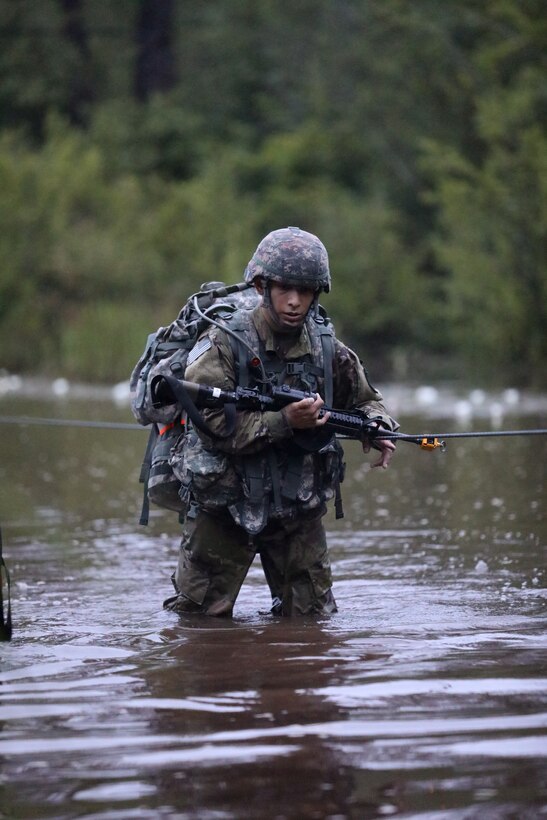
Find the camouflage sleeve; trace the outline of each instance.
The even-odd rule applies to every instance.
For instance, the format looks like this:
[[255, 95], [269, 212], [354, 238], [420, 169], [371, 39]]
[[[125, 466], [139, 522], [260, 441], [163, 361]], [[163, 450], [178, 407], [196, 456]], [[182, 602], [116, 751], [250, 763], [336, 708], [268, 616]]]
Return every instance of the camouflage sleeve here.
[[383, 398], [380, 392], [372, 386], [367, 373], [363, 365], [356, 354], [350, 349], [336, 340], [335, 344], [334, 377], [334, 404], [335, 408], [350, 410], [360, 410], [369, 418], [380, 418], [383, 426], [392, 431], [396, 431], [399, 427], [398, 423], [390, 416], [383, 403]]
[[[291, 437], [293, 433], [281, 412], [238, 411], [236, 417], [236, 426], [232, 435], [224, 439], [212, 441], [200, 433], [207, 446], [213, 443], [215, 448], [230, 454], [248, 454], [257, 452], [271, 444]], [[185, 369], [185, 380], [218, 387], [225, 390], [234, 390], [236, 386], [235, 362], [231, 346], [226, 334], [221, 329], [213, 328], [200, 338], [210, 341], [210, 345], [205, 341], [202, 347], [203, 352]], [[225, 429], [225, 418], [223, 409], [201, 410], [203, 418], [214, 432], [222, 435]]]

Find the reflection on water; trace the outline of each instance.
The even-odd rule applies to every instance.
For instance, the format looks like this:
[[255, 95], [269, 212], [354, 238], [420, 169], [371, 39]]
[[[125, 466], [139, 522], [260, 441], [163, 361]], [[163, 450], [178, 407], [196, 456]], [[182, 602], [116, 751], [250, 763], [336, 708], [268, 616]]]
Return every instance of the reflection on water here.
[[[155, 513], [148, 529], [137, 526], [140, 502], [137, 478], [146, 435], [142, 432], [0, 426], [0, 516], [13, 583], [14, 641], [0, 646], [0, 818], [90, 818], [372, 818], [390, 816], [432, 818], [536, 818], [547, 811], [546, 526], [544, 516], [546, 439], [520, 439], [451, 443], [446, 454], [427, 454], [403, 444], [389, 472], [367, 471], [354, 442], [346, 445], [345, 519], [328, 519], [339, 614], [325, 619], [274, 620], [266, 613], [269, 601], [259, 564], [253, 565], [232, 620], [182, 619], [161, 609], [177, 553], [178, 526], [170, 514]], [[126, 408], [97, 403], [86, 410], [88, 417], [127, 420]], [[0, 406], [2, 412], [30, 412], [13, 398]], [[515, 426], [540, 426], [546, 419], [537, 417], [511, 420]], [[83, 405], [73, 402], [57, 413], [81, 417]], [[421, 420], [403, 415], [405, 430], [420, 430]], [[33, 407], [35, 415], [53, 415], [52, 406]]]

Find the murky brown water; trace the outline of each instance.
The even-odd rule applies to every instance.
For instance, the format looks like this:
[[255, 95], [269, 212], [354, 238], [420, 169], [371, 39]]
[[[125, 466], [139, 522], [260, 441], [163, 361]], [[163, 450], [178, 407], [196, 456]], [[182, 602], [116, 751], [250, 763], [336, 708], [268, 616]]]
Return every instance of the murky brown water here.
[[[547, 624], [545, 489], [547, 437], [452, 442], [444, 455], [402, 444], [389, 472], [366, 472], [356, 443], [345, 445], [349, 468], [344, 492], [346, 519], [328, 522], [339, 613], [327, 619], [272, 620], [259, 565], [253, 566], [232, 620], [182, 619], [161, 609], [177, 553], [178, 529], [170, 514], [157, 513], [147, 530], [137, 525], [140, 497], [137, 479], [145, 432], [0, 425], [0, 521], [13, 583], [14, 639], [0, 646], [0, 818], [258, 818], [535, 818], [547, 814]], [[0, 412], [129, 420], [128, 411], [103, 402], [27, 405], [10, 396], [0, 401]], [[399, 412], [406, 430], [456, 429], [454, 420], [420, 422]], [[504, 419], [504, 426], [545, 426], [545, 416]]]

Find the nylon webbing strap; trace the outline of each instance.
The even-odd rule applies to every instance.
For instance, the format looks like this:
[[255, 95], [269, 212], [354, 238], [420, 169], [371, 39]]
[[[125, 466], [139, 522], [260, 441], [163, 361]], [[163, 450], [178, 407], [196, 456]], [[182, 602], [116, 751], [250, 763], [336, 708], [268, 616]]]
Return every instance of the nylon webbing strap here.
[[341, 490], [341, 484], [339, 475], [336, 480], [335, 487], [335, 519], [342, 519], [344, 516], [342, 497]]
[[245, 459], [245, 463], [244, 467], [246, 480], [249, 492], [249, 499], [252, 504], [257, 504], [263, 500], [265, 495], [264, 476], [262, 466], [262, 461], [260, 457], [256, 455], [251, 455]]
[[149, 509], [150, 511], [148, 492], [149, 479], [151, 467], [152, 455], [158, 436], [158, 430], [156, 425], [154, 424], [151, 429], [143, 461], [141, 467], [139, 482], [144, 485], [143, 494], [143, 500], [139, 524], [145, 526], [149, 524]]
[[267, 459], [272, 482], [272, 488], [274, 505], [276, 512], [281, 513], [283, 509], [281, 494], [281, 481], [279, 467], [278, 468], [276, 453], [272, 450], [267, 450]]
[[[10, 592], [11, 585], [9, 572], [5, 563], [2, 553], [2, 534], [0, 529], [0, 641], [10, 641], [12, 637], [11, 597]], [[7, 609], [6, 614], [4, 614], [4, 578], [7, 591]]]
[[292, 501], [296, 501], [298, 491], [301, 485], [303, 468], [304, 454], [301, 452], [290, 452], [288, 458], [288, 462], [284, 477], [283, 492], [284, 497]]
[[334, 346], [331, 332], [322, 331], [321, 334], [321, 339], [323, 358], [324, 382], [325, 404], [329, 407], [333, 407], [333, 368]]
[[285, 368], [287, 375], [305, 375], [309, 374], [317, 376], [323, 376], [323, 368], [318, 366], [313, 365], [306, 362], [300, 362], [288, 361]]
[[247, 357], [247, 351], [241, 342], [230, 336], [229, 338], [233, 348], [234, 360], [237, 376], [237, 384], [242, 387], [245, 388], [249, 386], [249, 371]]

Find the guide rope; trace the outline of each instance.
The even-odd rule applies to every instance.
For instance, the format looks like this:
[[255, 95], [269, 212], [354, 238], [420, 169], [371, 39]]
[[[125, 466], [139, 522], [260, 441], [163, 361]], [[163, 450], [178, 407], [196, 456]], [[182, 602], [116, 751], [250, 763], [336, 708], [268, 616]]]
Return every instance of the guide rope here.
[[[429, 451], [440, 449], [442, 453], [446, 448], [446, 440], [453, 439], [468, 439], [494, 437], [529, 436], [547, 435], [547, 428], [535, 428], [537, 429], [453, 432], [441, 433], [427, 433], [415, 434], [395, 433], [380, 431], [379, 438], [395, 441], [404, 441], [417, 444], [424, 450]], [[74, 419], [46, 418], [30, 416], [0, 416], [0, 424], [13, 424], [21, 426], [31, 425], [71, 427], [124, 430], [145, 430], [150, 428], [136, 423], [114, 422]], [[350, 439], [355, 437], [342, 434], [338, 434], [340, 438]]]
[[524, 436], [547, 435], [547, 429], [538, 428], [538, 429], [517, 430], [456, 432], [412, 435], [400, 433], [381, 433], [380, 438], [395, 441], [400, 440], [418, 444], [423, 450], [434, 450], [439, 448], [443, 453], [446, 449], [446, 444], [445, 439], [460, 439], [513, 436]]
[[0, 423], [5, 424], [15, 424], [23, 426], [28, 425], [40, 425], [95, 428], [104, 429], [115, 429], [142, 430], [148, 428], [136, 423], [112, 422], [86, 420], [47, 418], [43, 418], [31, 416], [0, 416]]

